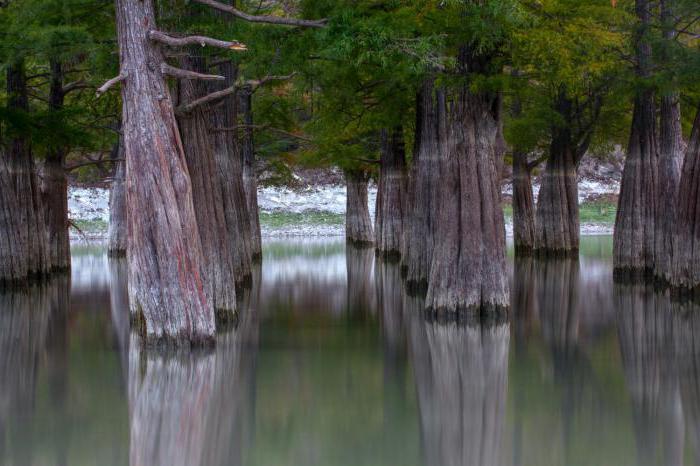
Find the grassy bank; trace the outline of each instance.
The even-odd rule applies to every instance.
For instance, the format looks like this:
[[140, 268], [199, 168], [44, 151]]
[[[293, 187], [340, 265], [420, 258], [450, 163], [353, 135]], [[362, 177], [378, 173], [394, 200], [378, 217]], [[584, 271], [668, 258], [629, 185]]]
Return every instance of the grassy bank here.
[[[593, 201], [591, 202], [583, 202], [579, 207], [581, 224], [592, 224], [608, 226], [613, 226], [615, 222], [617, 204], [607, 201]], [[508, 204], [504, 206], [504, 213], [507, 221], [512, 222], [512, 205]]]

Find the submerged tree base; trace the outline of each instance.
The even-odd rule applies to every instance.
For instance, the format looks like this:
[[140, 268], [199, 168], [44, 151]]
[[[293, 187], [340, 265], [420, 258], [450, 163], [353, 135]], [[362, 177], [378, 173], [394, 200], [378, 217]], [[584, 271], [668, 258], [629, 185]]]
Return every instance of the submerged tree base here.
[[579, 256], [579, 249], [558, 249], [540, 248], [536, 248], [532, 251], [534, 256], [540, 259], [577, 259]]
[[399, 250], [395, 250], [383, 251], [375, 248], [375, 254], [377, 258], [383, 262], [391, 264], [396, 264], [400, 263], [401, 259], [401, 254]]
[[484, 306], [472, 306], [455, 310], [427, 308], [424, 312], [426, 320], [442, 324], [453, 323], [462, 326], [498, 326], [508, 322], [509, 316], [509, 307], [497, 305], [488, 305]]
[[613, 269], [613, 278], [615, 283], [622, 284], [628, 284], [651, 283], [655, 281], [655, 276], [653, 268], [640, 268], [618, 267]]

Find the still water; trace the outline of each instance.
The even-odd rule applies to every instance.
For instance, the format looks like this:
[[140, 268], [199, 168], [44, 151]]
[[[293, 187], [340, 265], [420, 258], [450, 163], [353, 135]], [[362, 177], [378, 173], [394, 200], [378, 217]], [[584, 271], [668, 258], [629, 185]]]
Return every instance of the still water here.
[[428, 322], [419, 316], [421, 300], [403, 295], [398, 267], [375, 262], [372, 251], [351, 250], [338, 240], [270, 241], [265, 244], [264, 261], [251, 290], [240, 295], [241, 316], [236, 329], [220, 336], [216, 350], [168, 353], [141, 350], [128, 329], [125, 263], [108, 260], [102, 247], [74, 247], [72, 276], [27, 292], [0, 295], [0, 465], [188, 465], [471, 465], [677, 465], [700, 463], [700, 341], [700, 309], [674, 303], [646, 288], [612, 285], [610, 237], [591, 237], [583, 239], [581, 261], [511, 261], [513, 310], [510, 323], [482, 328]]

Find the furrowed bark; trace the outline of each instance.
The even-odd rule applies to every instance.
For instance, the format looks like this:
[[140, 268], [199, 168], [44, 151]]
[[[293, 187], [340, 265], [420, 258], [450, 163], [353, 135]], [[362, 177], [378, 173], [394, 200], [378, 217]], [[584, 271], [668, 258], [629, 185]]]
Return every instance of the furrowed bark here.
[[673, 240], [673, 272], [671, 284], [683, 293], [690, 293], [700, 296], [700, 107], [698, 107], [693, 129], [684, 160], [678, 194], [677, 226]]
[[254, 261], [259, 261], [262, 257], [261, 234], [259, 216], [257, 175], [256, 171], [254, 137], [254, 126], [252, 100], [252, 89], [248, 86], [244, 86], [240, 92], [240, 98], [241, 110], [243, 121], [246, 126], [240, 144], [242, 155], [243, 184], [250, 221], [251, 233], [251, 256]]
[[[51, 266], [49, 258], [40, 187], [36, 172], [29, 138], [22, 135], [15, 135], [9, 141], [0, 157], [0, 285], [15, 285], [30, 279], [45, 276], [49, 271]], [[29, 103], [24, 65], [21, 61], [7, 66], [7, 80], [8, 108], [14, 111], [29, 112]]]
[[[614, 233], [614, 265], [616, 279], [638, 279], [646, 277], [653, 272], [654, 262], [656, 208], [658, 200], [657, 173], [658, 154], [656, 136], [654, 92], [648, 88], [637, 91], [627, 157], [624, 167]], [[650, 23], [650, 6], [648, 0], [636, 0], [636, 9], [640, 24], [637, 36], [637, 74], [641, 79], [650, 77], [651, 57], [651, 45], [646, 37]]]
[[121, 136], [112, 151], [114, 158], [121, 159], [116, 164], [115, 170], [110, 192], [110, 201], [109, 205], [110, 211], [108, 254], [111, 257], [122, 257], [126, 256], [127, 250], [127, 237], [128, 239], [126, 200], [126, 188], [125, 184], [126, 166], [123, 141]]
[[439, 160], [440, 144], [438, 130], [438, 102], [444, 100], [444, 91], [435, 89], [435, 81], [431, 78], [424, 82], [416, 100], [416, 123], [415, 146], [406, 199], [407, 212], [404, 224], [404, 233], [402, 242], [401, 265], [407, 288], [413, 292], [424, 292], [427, 288], [433, 251], [434, 231], [436, 226], [437, 194], [437, 186], [439, 182]]
[[514, 246], [516, 256], [527, 256], [533, 253], [535, 246], [535, 209], [532, 189], [531, 168], [528, 166], [527, 155], [521, 152], [514, 152], [513, 157], [513, 224]]
[[382, 130], [382, 148], [379, 181], [376, 203], [375, 224], [375, 248], [378, 255], [384, 259], [399, 260], [401, 252], [401, 242], [405, 212], [405, 203], [407, 176], [405, 154], [405, 145], [402, 126], [398, 126], [390, 131]]
[[[683, 162], [683, 139], [681, 121], [680, 95], [676, 90], [660, 97], [659, 131], [658, 206], [656, 221], [655, 272], [656, 279], [663, 283], [671, 283], [673, 270], [673, 234], [676, 227], [677, 208], [681, 169]], [[671, 21], [673, 17], [672, 0], [661, 0], [661, 21], [666, 23]], [[664, 38], [668, 41], [674, 40], [677, 34], [670, 28], [664, 31]]]
[[368, 204], [368, 184], [369, 178], [368, 174], [360, 170], [346, 170], [345, 175], [347, 191], [346, 214], [346, 240], [350, 243], [356, 246], [367, 246], [372, 244], [374, 238]]
[[[480, 314], [482, 319], [499, 319], [509, 306], [509, 293], [506, 266], [506, 251], [504, 218], [501, 204], [499, 163], [497, 159], [500, 155], [496, 143], [499, 121], [500, 96], [490, 94], [475, 94], [465, 87], [457, 90], [448, 106], [439, 105], [440, 133], [442, 144], [438, 189], [439, 201], [435, 220], [437, 226], [426, 301], [426, 307], [435, 313], [453, 317], [459, 313]], [[463, 49], [460, 59], [464, 70], [479, 66], [483, 57], [475, 57], [470, 50]]]
[[565, 120], [562, 126], [553, 128], [549, 156], [543, 176], [538, 197], [536, 217], [536, 254], [545, 256], [574, 257], [578, 256], [580, 226], [578, 202], [577, 151], [569, 125], [572, 103], [563, 93], [558, 99], [556, 110]]
[[170, 340], [178, 344], [195, 343], [212, 343], [215, 332], [214, 308], [207, 295], [202, 275], [204, 268], [202, 249], [192, 197], [192, 188], [171, 99], [161, 68], [164, 59], [160, 50], [148, 38], [148, 30], [156, 26], [152, 0], [116, 0], [117, 26], [122, 74], [127, 76], [121, 86], [123, 109], [123, 129], [126, 158], [126, 174], [129, 241], [128, 245], [130, 305], [134, 310], [146, 341]]
[[[208, 117], [201, 107], [187, 114], [178, 116], [178, 124], [181, 133], [186, 162], [192, 185], [192, 198], [201, 240], [205, 271], [204, 280], [219, 323], [225, 323], [234, 319], [236, 310], [234, 244], [229, 242], [230, 236], [224, 209], [224, 190], [218, 181], [218, 168], [213, 148], [212, 134], [208, 127]], [[197, 81], [183, 80], [179, 82], [180, 102], [190, 102], [207, 93], [207, 86]], [[199, 72], [205, 69], [204, 58], [191, 56], [180, 59], [183, 68]]]
[[[252, 244], [250, 232], [250, 215], [246, 201], [241, 160], [241, 148], [237, 132], [228, 132], [214, 131], [212, 135], [219, 182], [223, 191], [223, 207], [229, 234], [228, 243], [234, 247], [234, 262], [236, 283], [240, 285], [249, 285], [251, 278]], [[210, 110], [210, 126], [215, 128], [235, 126], [238, 118], [238, 101], [235, 93], [223, 98], [222, 104]], [[233, 86], [237, 78], [237, 68], [231, 61], [219, 65], [219, 72], [227, 78], [223, 83], [210, 84], [210, 91]]]
[[[59, 271], [69, 270], [71, 265], [69, 236], [67, 191], [68, 185], [64, 165], [67, 151], [67, 147], [57, 146], [51, 146], [46, 156], [41, 175], [42, 186], [41, 186], [44, 209], [46, 230], [48, 237], [49, 259], [52, 270]], [[49, 101], [49, 110], [54, 112], [59, 111], [63, 108], [65, 95], [63, 83], [64, 79], [62, 65], [59, 61], [52, 60], [50, 65], [51, 69], [51, 79]]]

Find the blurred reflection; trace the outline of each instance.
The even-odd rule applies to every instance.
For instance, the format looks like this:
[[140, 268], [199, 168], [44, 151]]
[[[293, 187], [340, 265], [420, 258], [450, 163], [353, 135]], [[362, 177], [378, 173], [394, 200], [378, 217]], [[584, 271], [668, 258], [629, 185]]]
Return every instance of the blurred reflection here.
[[375, 254], [373, 248], [359, 248], [348, 244], [346, 248], [347, 290], [347, 306], [348, 312], [352, 315], [365, 315], [374, 313], [375, 307], [375, 298], [373, 282], [373, 278], [374, 258]]
[[128, 378], [131, 433], [130, 438], [130, 466], [186, 466], [204, 465], [208, 466], [245, 464], [245, 455], [252, 441], [255, 397], [255, 364], [258, 336], [258, 311], [260, 283], [260, 272], [257, 268], [251, 288], [240, 293], [238, 325], [232, 330], [219, 334], [215, 350], [162, 350], [142, 348], [134, 334], [130, 337]]
[[[16, 290], [0, 291], [0, 463], [4, 465], [33, 465], [35, 455], [33, 426], [35, 421], [37, 392], [40, 369], [48, 364], [49, 394], [51, 404], [62, 410], [65, 404], [67, 379], [67, 314], [70, 281], [70, 277], [61, 277], [51, 282]], [[53, 456], [57, 464], [66, 464], [66, 442], [56, 441], [51, 446], [54, 450]], [[56, 430], [54, 440], [63, 440], [69, 434], [64, 430]], [[51, 431], [62, 426], [44, 426]]]
[[671, 303], [673, 323], [674, 353], [678, 378], [679, 391], [681, 396], [682, 409], [688, 440], [694, 461], [688, 464], [700, 464], [700, 306], [696, 303]]
[[109, 258], [110, 286], [110, 309], [112, 325], [118, 346], [120, 356], [119, 358], [123, 379], [126, 380], [128, 375], [129, 361], [128, 362], [129, 348], [130, 322], [128, 291], [128, 271], [126, 258]]
[[683, 464], [683, 419], [678, 380], [678, 370], [674, 354], [674, 333], [670, 300], [662, 294], [656, 294], [651, 286], [637, 285], [615, 285], [618, 337], [626, 384], [632, 398], [634, 430], [637, 447], [639, 465], [664, 465], [671, 466]]
[[425, 465], [447, 465], [494, 466], [502, 464], [501, 441], [505, 417], [506, 398], [508, 375], [508, 357], [510, 337], [508, 324], [489, 326], [466, 326], [455, 323], [443, 324], [426, 321], [422, 315], [423, 299], [404, 295], [404, 307], [408, 316], [410, 356], [413, 364], [419, 408], [424, 460]]

